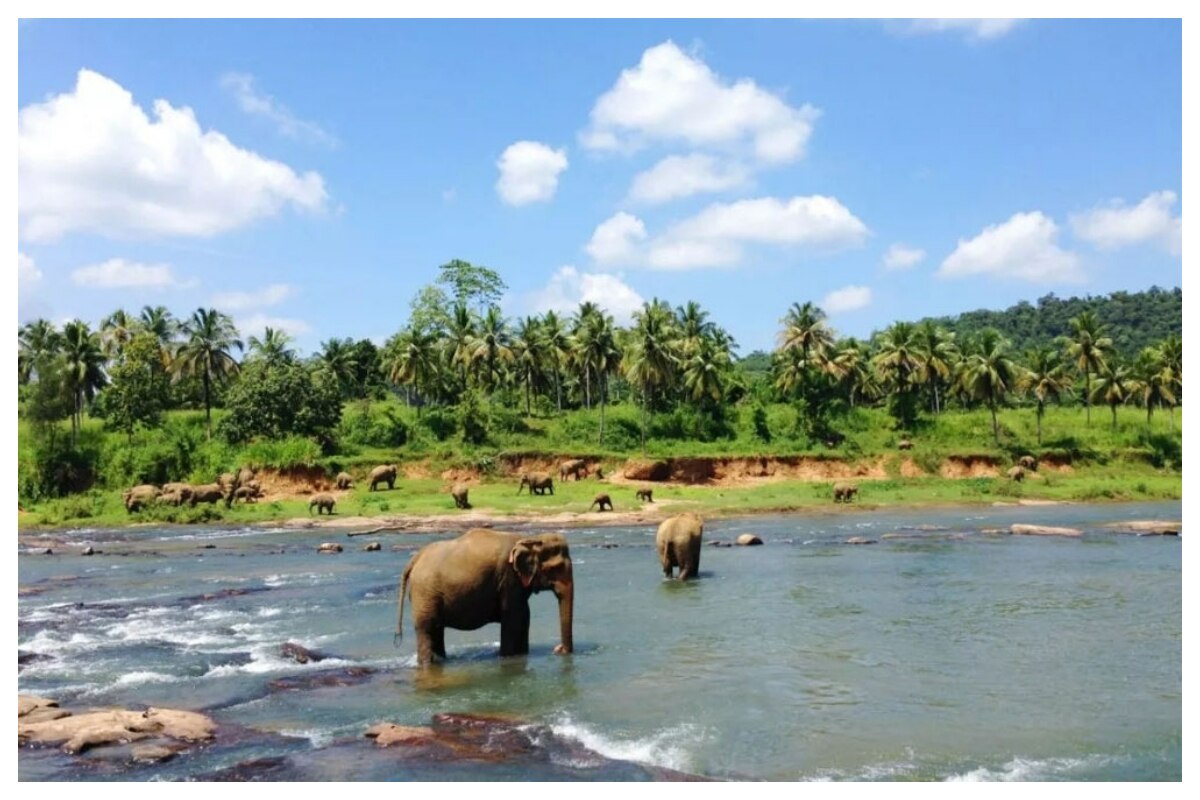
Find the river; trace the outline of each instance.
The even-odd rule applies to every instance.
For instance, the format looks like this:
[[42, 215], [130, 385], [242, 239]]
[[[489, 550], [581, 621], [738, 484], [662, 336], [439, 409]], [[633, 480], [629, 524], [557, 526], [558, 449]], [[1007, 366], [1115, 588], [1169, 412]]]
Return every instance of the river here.
[[[760, 535], [764, 547], [703, 548], [699, 581], [663, 581], [649, 526], [570, 529], [576, 584], [575, 655], [553, 656], [558, 639], [556, 604], [549, 592], [532, 598], [531, 655], [498, 659], [499, 627], [447, 632], [448, 663], [426, 674], [416, 670], [410, 616], [402, 644], [393, 648], [397, 576], [414, 549], [438, 536], [408, 534], [346, 539], [342, 532], [206, 529], [79, 531], [54, 555], [21, 553], [19, 585], [41, 591], [19, 599], [19, 689], [75, 706], [148, 704], [201, 710], [240, 734], [157, 765], [139, 767], [65, 755], [53, 749], [20, 748], [19, 775], [23, 780], [179, 779], [206, 775], [250, 759], [268, 758], [268, 779], [634, 780], [661, 777], [652, 766], [717, 778], [791, 780], [1181, 780], [1181, 537], [1140, 537], [1111, 533], [1102, 525], [1121, 519], [1181, 519], [1181, 503], [901, 510], [757, 517], [710, 521], [704, 538], [730, 541], [745, 531]], [[398, 759], [362, 736], [375, 721], [424, 726], [438, 712], [510, 715], [528, 723], [544, 747], [508, 761]], [[1017, 522], [1080, 527], [1082, 538], [1006, 536], [983, 532]], [[285, 641], [327, 653], [326, 661], [301, 665], [279, 655]], [[333, 539], [347, 547], [340, 555], [317, 555], [316, 544]], [[863, 547], [844, 543], [852, 535], [879, 540]], [[104, 552], [88, 558], [76, 554], [86, 542]], [[382, 542], [382, 552], [360, 551], [367, 539]], [[348, 672], [353, 680], [304, 680]]]

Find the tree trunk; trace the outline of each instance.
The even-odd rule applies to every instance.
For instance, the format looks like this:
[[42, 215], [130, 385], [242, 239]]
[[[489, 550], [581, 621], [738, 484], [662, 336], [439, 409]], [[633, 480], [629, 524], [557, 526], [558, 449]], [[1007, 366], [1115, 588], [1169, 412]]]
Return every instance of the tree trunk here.
[[525, 407], [526, 417], [531, 416], [530, 405], [530, 377], [527, 372], [525, 384]]
[[585, 364], [585, 401], [586, 407], [589, 411], [591, 408], [590, 379], [590, 366]]
[[[605, 426], [605, 411], [607, 391], [604, 391], [601, 396], [599, 435], [599, 442], [602, 446]], [[607, 387], [607, 377], [604, 378], [605, 387]]]
[[210, 393], [210, 376], [208, 366], [206, 362], [203, 377], [203, 387], [206, 416], [206, 439], [211, 440], [211, 416]]
[[935, 415], [940, 415], [941, 406], [940, 405], [940, 397], [938, 389], [938, 382], [935, 380], [933, 383], [934, 397]]
[[1150, 432], [1151, 428], [1151, 417], [1153, 408], [1153, 404], [1148, 402], [1147, 405], [1147, 431]]
[[646, 413], [648, 400], [647, 393], [643, 388], [643, 400], [641, 414], [642, 419], [641, 430], [641, 453], [644, 458], [645, 456], [645, 443], [646, 421]]
[[557, 400], [557, 409], [561, 414], [562, 408], [562, 399], [560, 377], [558, 364], [556, 362], [554, 371], [555, 379], [555, 385]]
[[1044, 413], [1044, 404], [1039, 400], [1037, 408], [1037, 439], [1039, 447], [1042, 445], [1042, 421]]
[[1115, 432], [1117, 428], [1117, 407], [1115, 403], [1110, 405], [1112, 416], [1112, 430]]
[[989, 405], [992, 419], [994, 438], [997, 445], [999, 445], [998, 424], [995, 404], [993, 400]]
[[1085, 369], [1085, 397], [1086, 419], [1086, 425], [1090, 428], [1090, 369]]

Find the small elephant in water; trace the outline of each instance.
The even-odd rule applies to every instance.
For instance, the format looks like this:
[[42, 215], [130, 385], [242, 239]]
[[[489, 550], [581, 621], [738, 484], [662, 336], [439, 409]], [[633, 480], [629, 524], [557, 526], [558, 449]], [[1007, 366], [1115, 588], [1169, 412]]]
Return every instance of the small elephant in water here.
[[1014, 466], [1008, 470], [1007, 475], [1008, 479], [1015, 482], [1020, 482], [1024, 480], [1026, 476], [1026, 471], [1024, 467], [1020, 466]]
[[639, 489], [636, 493], [636, 498], [641, 501], [644, 501], [649, 503], [653, 503], [653, 491], [650, 489]]
[[396, 479], [398, 472], [398, 466], [393, 464], [378, 466], [372, 470], [369, 476], [370, 491], [375, 491], [378, 484], [386, 482], [389, 490], [394, 489]]
[[314, 506], [317, 508], [317, 514], [320, 515], [323, 511], [329, 515], [333, 514], [336, 501], [331, 495], [325, 494], [319, 494], [312, 497], [309, 506], [310, 515]]
[[147, 484], [136, 486], [122, 493], [123, 502], [128, 514], [138, 511], [156, 501], [161, 494], [161, 490], [157, 486]]
[[656, 547], [665, 578], [672, 577], [673, 569], [679, 567], [678, 580], [687, 580], [698, 575], [703, 532], [703, 519], [690, 511], [669, 518], [661, 523], [656, 534]]
[[562, 462], [559, 471], [561, 481], [566, 482], [568, 478], [573, 476], [577, 481], [588, 476], [588, 471], [585, 460], [581, 459], [573, 459]]
[[398, 596], [397, 642], [402, 636], [405, 596], [411, 592], [413, 624], [417, 635], [417, 661], [422, 666], [446, 657], [445, 629], [475, 630], [495, 621], [500, 623], [500, 656], [520, 655], [529, 653], [530, 595], [549, 589], [558, 598], [561, 642], [553, 649], [556, 654], [570, 654], [573, 649], [573, 611], [574, 589], [572, 565], [567, 539], [559, 532], [530, 536], [474, 528], [454, 540], [433, 542], [416, 553], [403, 571]]
[[345, 472], [340, 472], [336, 477], [335, 481], [337, 490], [346, 490], [352, 488], [353, 484], [351, 476]]
[[456, 508], [461, 509], [470, 509], [471, 505], [468, 500], [469, 485], [463, 483], [456, 483], [451, 490], [451, 494], [454, 500]]
[[609, 495], [606, 493], [600, 493], [595, 496], [593, 501], [589, 508], [589, 512], [592, 507], [599, 506], [598, 510], [602, 512], [605, 511], [613, 511], [613, 505]]
[[553, 483], [553, 479], [549, 474], [543, 473], [526, 473], [521, 476], [517, 494], [519, 495], [524, 488], [528, 487], [530, 494], [544, 495], [547, 491], [552, 495], [554, 494]]
[[1018, 465], [1028, 471], [1036, 471], [1038, 466], [1038, 462], [1036, 458], [1030, 455], [1023, 455], [1018, 460]]
[[858, 492], [858, 487], [850, 483], [840, 482], [833, 485], [833, 499], [835, 503], [841, 502], [848, 503], [852, 501], [856, 496]]

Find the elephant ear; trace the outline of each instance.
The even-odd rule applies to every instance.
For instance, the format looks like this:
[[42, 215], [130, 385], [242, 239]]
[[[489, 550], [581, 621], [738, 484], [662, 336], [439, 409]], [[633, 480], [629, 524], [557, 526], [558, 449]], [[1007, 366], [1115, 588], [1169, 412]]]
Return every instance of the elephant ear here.
[[528, 589], [532, 583], [539, 567], [538, 551], [541, 545], [540, 541], [536, 539], [522, 539], [516, 543], [509, 555], [509, 561], [521, 582], [523, 587]]

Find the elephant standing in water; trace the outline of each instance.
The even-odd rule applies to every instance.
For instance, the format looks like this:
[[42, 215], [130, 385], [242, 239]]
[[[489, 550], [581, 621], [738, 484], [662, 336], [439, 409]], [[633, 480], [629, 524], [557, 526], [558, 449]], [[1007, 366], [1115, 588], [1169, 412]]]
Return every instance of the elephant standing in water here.
[[690, 511], [669, 518], [661, 523], [656, 534], [656, 547], [665, 577], [672, 577], [673, 569], [678, 566], [679, 572], [678, 577], [680, 581], [698, 576], [704, 520]]
[[434, 658], [445, 659], [445, 629], [474, 630], [495, 621], [501, 624], [500, 656], [527, 654], [529, 650], [529, 595], [550, 589], [558, 599], [561, 641], [553, 651], [559, 655], [573, 652], [573, 611], [574, 589], [572, 563], [566, 539], [560, 532], [529, 536], [474, 528], [454, 540], [434, 542], [417, 552], [403, 571], [398, 600], [397, 640], [402, 636], [405, 595], [411, 590], [413, 623], [417, 636], [417, 663], [428, 666]]

